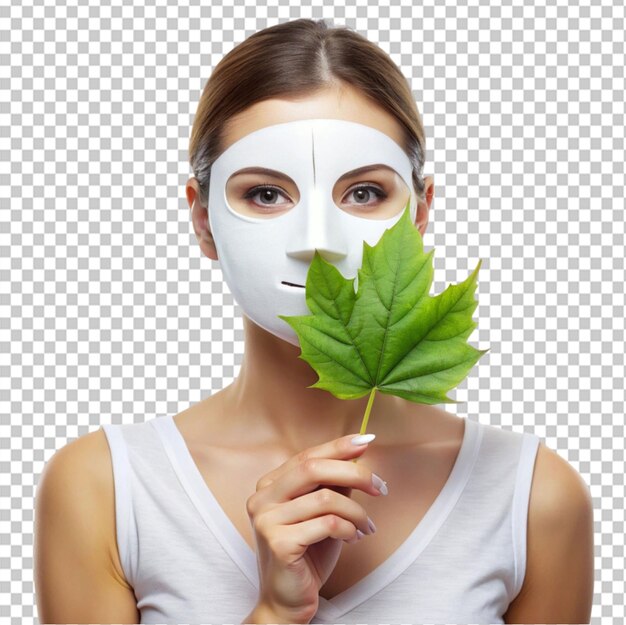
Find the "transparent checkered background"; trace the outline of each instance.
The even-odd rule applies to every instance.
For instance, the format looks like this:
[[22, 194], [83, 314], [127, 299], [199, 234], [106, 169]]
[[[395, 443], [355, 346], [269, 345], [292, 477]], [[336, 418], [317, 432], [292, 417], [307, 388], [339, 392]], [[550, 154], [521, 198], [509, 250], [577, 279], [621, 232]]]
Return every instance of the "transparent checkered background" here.
[[442, 407], [504, 428], [535, 433], [579, 471], [591, 488], [595, 505], [596, 577], [592, 623], [624, 621], [624, 66], [624, 4], [556, 2], [452, 3], [436, 7], [407, 0], [336, 7], [318, 2], [304, 4], [241, 2], [222, 6], [205, 2], [86, 2], [0, 1], [0, 492], [0, 620], [5, 623], [37, 622], [32, 567], [34, 493], [43, 466], [58, 447], [107, 423], [138, 422], [158, 414], [176, 413], [227, 385], [237, 375], [243, 349], [242, 316], [216, 265], [201, 254], [192, 229], [183, 187], [190, 174], [187, 158], [188, 138], [200, 93], [215, 64], [236, 44], [265, 26], [300, 17], [327, 18], [361, 32], [388, 52], [411, 82], [427, 133], [426, 173], [435, 175], [435, 195], [424, 245], [435, 250], [433, 295], [466, 278], [481, 258], [475, 318], [480, 323], [469, 341], [490, 351], [451, 396], [465, 403]]

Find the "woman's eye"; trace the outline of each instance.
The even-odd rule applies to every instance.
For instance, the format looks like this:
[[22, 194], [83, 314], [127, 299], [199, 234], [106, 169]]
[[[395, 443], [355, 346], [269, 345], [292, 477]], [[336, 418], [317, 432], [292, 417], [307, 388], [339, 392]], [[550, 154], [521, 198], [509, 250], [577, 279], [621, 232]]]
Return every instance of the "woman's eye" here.
[[269, 185], [262, 185], [251, 188], [244, 196], [244, 199], [250, 199], [260, 195], [261, 204], [254, 203], [258, 206], [283, 206], [275, 201], [277, 195], [282, 195], [283, 197], [287, 197], [285, 193], [277, 187]]
[[[368, 185], [363, 185], [356, 187], [349, 191], [347, 197], [354, 195], [356, 202], [354, 203], [361, 205], [369, 205], [368, 200], [374, 199], [378, 200], [387, 198], [387, 194], [376, 186]], [[371, 197], [375, 195], [375, 199]]]
[[[259, 201], [252, 201], [258, 207], [271, 207], [282, 206], [289, 203], [290, 201], [284, 191], [278, 187], [271, 185], [259, 185], [252, 188], [246, 192], [243, 198], [247, 200], [252, 200], [259, 195]], [[351, 189], [345, 197], [353, 196], [355, 201], [352, 203], [362, 206], [370, 206], [378, 201], [389, 197], [386, 193], [376, 186], [370, 185], [361, 185]], [[281, 203], [277, 202], [278, 195], [284, 197], [288, 202]]]

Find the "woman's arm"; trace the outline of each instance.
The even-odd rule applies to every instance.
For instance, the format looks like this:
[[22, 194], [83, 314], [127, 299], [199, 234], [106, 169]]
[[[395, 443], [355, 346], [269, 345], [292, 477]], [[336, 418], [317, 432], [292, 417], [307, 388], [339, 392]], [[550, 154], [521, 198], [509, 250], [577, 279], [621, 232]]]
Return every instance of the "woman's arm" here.
[[525, 578], [519, 594], [509, 606], [504, 618], [506, 623], [590, 623], [593, 599], [594, 581], [593, 506], [589, 488], [577, 471], [563, 458], [540, 442], [530, 494], [527, 533], [527, 562]]
[[35, 566], [35, 591], [40, 623], [139, 623], [139, 615], [133, 590], [119, 577], [111, 558], [111, 548], [117, 548], [111, 538], [114, 534], [114, 493], [112, 469], [104, 432], [100, 430], [82, 437], [59, 449], [46, 464], [37, 488], [35, 506], [35, 540], [34, 544]]

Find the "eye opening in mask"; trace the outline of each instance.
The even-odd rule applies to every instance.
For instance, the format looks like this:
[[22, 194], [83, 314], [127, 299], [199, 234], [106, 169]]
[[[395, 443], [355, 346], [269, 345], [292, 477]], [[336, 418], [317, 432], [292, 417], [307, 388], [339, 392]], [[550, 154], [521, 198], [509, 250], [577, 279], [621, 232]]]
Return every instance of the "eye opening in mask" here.
[[[386, 164], [375, 164], [357, 168], [345, 173], [335, 181], [332, 192], [332, 202], [340, 209], [356, 216], [371, 219], [388, 219], [401, 211], [410, 195], [409, 188], [396, 170]], [[232, 174], [228, 179], [226, 185], [226, 194], [230, 205], [234, 211], [250, 217], [273, 218], [281, 215], [297, 206], [300, 201], [300, 194], [297, 186], [293, 179], [282, 172], [262, 167], [247, 167]]]

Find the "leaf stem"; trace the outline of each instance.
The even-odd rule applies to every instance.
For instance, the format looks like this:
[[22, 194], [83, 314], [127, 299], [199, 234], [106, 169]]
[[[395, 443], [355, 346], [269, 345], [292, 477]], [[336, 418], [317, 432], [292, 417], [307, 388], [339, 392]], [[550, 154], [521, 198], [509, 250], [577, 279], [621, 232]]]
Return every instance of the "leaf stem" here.
[[[373, 402], [377, 388], [375, 385], [371, 390], [362, 423], [360, 430], [360, 436], [366, 433], [370, 413]], [[356, 457], [352, 462], [356, 463], [358, 459]]]
[[367, 426], [371, 409], [377, 388], [375, 385], [371, 390], [361, 427], [360, 431], [360, 435], [366, 434]]

